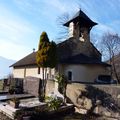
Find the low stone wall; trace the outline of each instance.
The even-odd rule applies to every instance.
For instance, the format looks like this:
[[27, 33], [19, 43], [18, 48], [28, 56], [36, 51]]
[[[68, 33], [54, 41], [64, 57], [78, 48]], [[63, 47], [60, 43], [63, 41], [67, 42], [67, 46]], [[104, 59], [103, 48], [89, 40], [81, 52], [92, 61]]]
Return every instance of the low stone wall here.
[[87, 94], [93, 95], [91, 96], [93, 97], [97, 97], [101, 94], [99, 93], [104, 94], [105, 94], [115, 100], [118, 105], [120, 106], [120, 86], [118, 85], [101, 85], [87, 84], [73, 83], [69, 84], [67, 86], [67, 95], [72, 97], [73, 95], [71, 94], [75, 94], [76, 96], [76, 97], [80, 95], [81, 93], [81, 92], [85, 91], [83, 92], [88, 92]]
[[[26, 77], [24, 80], [23, 89], [24, 87], [24, 92], [29, 93], [33, 95], [38, 96], [38, 92], [39, 88], [40, 87], [42, 86], [38, 83], [40, 83], [40, 79], [35, 77]], [[54, 92], [56, 87], [55, 81], [53, 80], [47, 80], [46, 89], [46, 95], [48, 95], [50, 93]]]
[[79, 108], [79, 107], [87, 109], [89, 111], [96, 111], [94, 112], [98, 113], [105, 115], [103, 114], [110, 116], [114, 116], [112, 117], [119, 116], [120, 118], [120, 86], [112, 85], [100, 85], [88, 84], [72, 83], [67, 85], [67, 89], [66, 94], [67, 96], [71, 101], [75, 105]]
[[24, 90], [24, 92], [29, 93], [33, 95], [38, 96], [39, 85], [40, 79], [35, 77], [26, 77], [24, 80], [23, 86]]
[[112, 97], [110, 98], [113, 98], [118, 106], [120, 106], [120, 86], [118, 85], [91, 85], [94, 87], [99, 89], [100, 90], [104, 91], [106, 93], [110, 96]]

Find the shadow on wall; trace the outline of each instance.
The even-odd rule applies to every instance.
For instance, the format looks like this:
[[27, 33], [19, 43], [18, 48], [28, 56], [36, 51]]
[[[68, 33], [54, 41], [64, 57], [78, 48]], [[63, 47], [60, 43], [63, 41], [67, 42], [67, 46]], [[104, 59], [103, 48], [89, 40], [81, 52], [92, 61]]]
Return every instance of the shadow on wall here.
[[107, 94], [107, 90], [105, 93], [102, 89], [101, 91], [100, 89], [90, 85], [86, 85], [86, 91], [82, 91], [81, 93], [83, 93], [81, 95], [86, 97], [92, 100], [92, 105], [93, 105], [91, 109], [91, 112], [93, 112], [94, 108], [99, 105], [105, 108], [109, 111], [114, 112], [120, 112], [120, 105], [118, 105], [111, 95], [108, 93]]

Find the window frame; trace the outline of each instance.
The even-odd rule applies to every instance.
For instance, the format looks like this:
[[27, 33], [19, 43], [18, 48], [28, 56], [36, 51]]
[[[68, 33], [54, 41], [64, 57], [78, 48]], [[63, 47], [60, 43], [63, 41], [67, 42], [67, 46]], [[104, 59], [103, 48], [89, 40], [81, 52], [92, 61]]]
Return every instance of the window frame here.
[[[73, 80], [73, 73], [72, 70], [69, 70], [67, 71], [67, 78], [68, 78], [68, 81], [72, 81]], [[69, 76], [69, 75], [71, 75]], [[70, 73], [70, 74], [69, 73]], [[70, 79], [69, 79], [70, 78]]]
[[40, 71], [40, 67], [38, 67], [38, 74], [40, 74], [41, 70]]

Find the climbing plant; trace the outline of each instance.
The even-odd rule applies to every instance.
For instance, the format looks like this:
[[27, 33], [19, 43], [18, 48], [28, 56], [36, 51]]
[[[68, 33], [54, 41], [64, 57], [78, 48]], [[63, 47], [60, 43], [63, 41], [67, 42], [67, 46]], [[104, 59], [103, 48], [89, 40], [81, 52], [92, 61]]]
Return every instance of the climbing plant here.
[[63, 93], [64, 99], [64, 103], [66, 100], [66, 92], [67, 84], [67, 80], [65, 76], [61, 74], [57, 74], [59, 75], [56, 75], [56, 82], [58, 82], [58, 90], [62, 95]]

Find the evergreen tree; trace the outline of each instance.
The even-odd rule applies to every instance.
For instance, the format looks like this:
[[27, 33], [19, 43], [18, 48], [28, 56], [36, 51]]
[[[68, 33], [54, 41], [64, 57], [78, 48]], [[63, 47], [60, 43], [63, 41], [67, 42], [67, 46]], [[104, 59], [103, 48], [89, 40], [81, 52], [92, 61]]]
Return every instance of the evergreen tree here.
[[49, 55], [49, 62], [48, 67], [53, 68], [56, 66], [57, 62], [57, 54], [56, 47], [56, 43], [52, 41], [50, 44], [49, 52], [48, 57]]
[[46, 32], [42, 32], [42, 35], [41, 33], [39, 44], [37, 53], [36, 57], [37, 63], [39, 67], [47, 67], [48, 62], [48, 58], [49, 44], [50, 44], [49, 39]]
[[[49, 57], [48, 54], [49, 53], [50, 45], [49, 39], [46, 32], [42, 32], [42, 34], [41, 34], [39, 43], [38, 50], [36, 56], [36, 61], [39, 67], [43, 68], [42, 69], [43, 76], [42, 81], [42, 90], [41, 88], [42, 92], [42, 95], [39, 96], [44, 100], [45, 96], [45, 90], [46, 86], [45, 75], [46, 77], [45, 72], [45, 68], [49, 67], [48, 66], [49, 61], [48, 63], [49, 58], [48, 60]], [[41, 93], [41, 91], [38, 92]]]
[[[55, 42], [51, 41], [53, 42], [49, 42], [49, 39], [46, 32], [42, 32], [42, 34], [41, 34], [39, 43], [38, 50], [36, 56], [36, 61], [38, 65], [38, 67], [41, 67], [42, 69], [43, 76], [42, 80], [43, 78], [42, 83], [42, 87], [39, 91], [39, 93], [40, 93], [44, 94], [41, 96], [40, 94], [40, 97], [43, 97], [43, 100], [45, 96], [46, 82], [47, 84], [46, 78], [47, 74], [46, 76], [47, 72], [47, 67], [52, 68], [54, 68], [56, 66], [57, 62], [57, 57], [56, 46]], [[42, 91], [42, 92], [40, 91], [41, 89]]]

